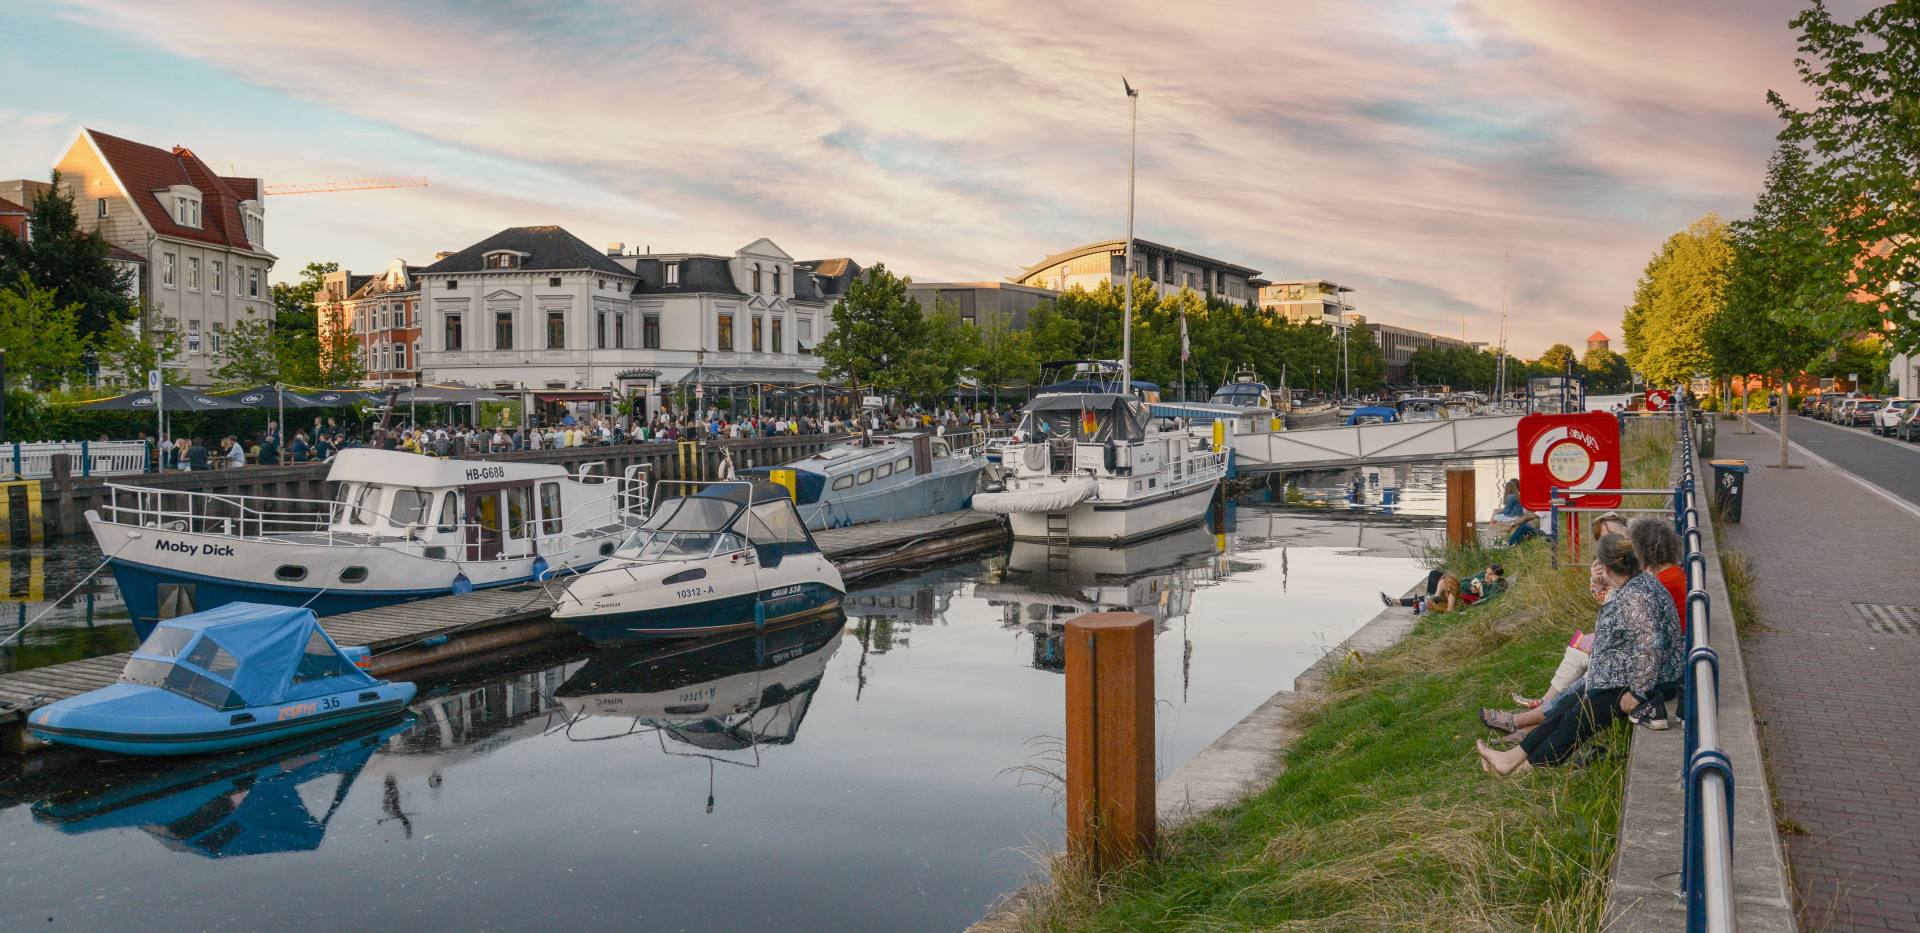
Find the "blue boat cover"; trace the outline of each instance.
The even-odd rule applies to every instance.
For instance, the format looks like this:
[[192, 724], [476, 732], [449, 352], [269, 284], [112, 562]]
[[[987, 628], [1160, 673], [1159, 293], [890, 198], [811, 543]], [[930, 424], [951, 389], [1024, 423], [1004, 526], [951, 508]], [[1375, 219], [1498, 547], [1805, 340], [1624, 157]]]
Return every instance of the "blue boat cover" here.
[[1398, 410], [1392, 407], [1378, 406], [1364, 406], [1354, 410], [1346, 422], [1347, 425], [1355, 425], [1361, 417], [1378, 417], [1384, 422], [1396, 422], [1400, 420]]
[[218, 709], [273, 705], [374, 685], [379, 682], [353, 664], [325, 632], [310, 609], [240, 602], [161, 622], [134, 652], [121, 679], [160, 687]]

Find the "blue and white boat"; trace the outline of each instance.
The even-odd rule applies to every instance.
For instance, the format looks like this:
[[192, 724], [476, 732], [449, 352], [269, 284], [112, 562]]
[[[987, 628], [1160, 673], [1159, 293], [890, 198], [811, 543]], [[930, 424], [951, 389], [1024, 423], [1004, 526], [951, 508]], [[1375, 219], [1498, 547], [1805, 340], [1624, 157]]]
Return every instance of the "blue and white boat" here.
[[58, 744], [131, 755], [171, 756], [216, 752], [272, 742], [400, 712], [415, 696], [415, 685], [377, 680], [357, 665], [367, 657], [365, 648], [343, 649], [333, 642], [310, 610], [236, 602], [220, 608], [161, 622], [133, 653], [118, 682], [41, 708], [29, 715], [27, 729], [35, 737]]
[[977, 445], [957, 446], [954, 439], [921, 431], [856, 439], [830, 446], [817, 454], [774, 468], [755, 468], [739, 471], [742, 477], [785, 484], [783, 473], [790, 475], [797, 509], [809, 529], [817, 530], [950, 512], [966, 508], [978, 485], [984, 462]]
[[239, 601], [309, 607], [322, 616], [455, 592], [525, 582], [549, 570], [584, 569], [602, 561], [646, 515], [646, 481], [642, 476], [569, 475], [562, 466], [536, 463], [438, 459], [402, 452], [353, 448], [338, 453], [327, 476], [336, 493], [332, 500], [306, 500], [174, 491], [161, 488], [109, 484], [106, 501], [86, 516], [102, 553], [108, 558], [137, 630], [143, 635], [155, 621]]
[[1354, 409], [1346, 418], [1344, 424], [1348, 426], [1388, 423], [1394, 423], [1400, 420], [1398, 408], [1387, 406], [1362, 406]]
[[663, 480], [656, 489], [661, 501], [648, 520], [601, 565], [567, 581], [552, 616], [592, 640], [606, 642], [652, 637], [683, 637], [760, 628], [838, 610], [846, 589], [841, 573], [822, 553], [797, 512], [787, 489], [769, 483], [740, 480], [705, 483]]

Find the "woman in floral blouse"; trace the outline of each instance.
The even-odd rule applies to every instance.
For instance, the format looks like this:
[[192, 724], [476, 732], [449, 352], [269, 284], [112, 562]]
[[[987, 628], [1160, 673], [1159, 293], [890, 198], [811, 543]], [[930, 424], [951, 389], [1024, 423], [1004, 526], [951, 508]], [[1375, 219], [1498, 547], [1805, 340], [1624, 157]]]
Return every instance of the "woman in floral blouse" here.
[[1598, 557], [1613, 594], [1599, 609], [1585, 690], [1578, 699], [1548, 717], [1511, 750], [1494, 750], [1483, 741], [1476, 743], [1484, 770], [1503, 775], [1565, 760], [1585, 739], [1610, 726], [1616, 718], [1628, 715], [1677, 689], [1682, 680], [1685, 648], [1673, 602], [1659, 580], [1644, 571], [1626, 536], [1610, 533], [1599, 541]]

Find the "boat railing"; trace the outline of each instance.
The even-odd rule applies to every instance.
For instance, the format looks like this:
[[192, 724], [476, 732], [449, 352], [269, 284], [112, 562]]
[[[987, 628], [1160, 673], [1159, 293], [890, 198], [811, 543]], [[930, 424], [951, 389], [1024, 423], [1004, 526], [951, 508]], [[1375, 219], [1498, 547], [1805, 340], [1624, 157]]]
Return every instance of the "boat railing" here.
[[1224, 476], [1228, 451], [1207, 449], [1183, 452], [1171, 460], [1168, 466], [1170, 477], [1168, 486], [1178, 488], [1199, 483], [1209, 483], [1217, 481]]

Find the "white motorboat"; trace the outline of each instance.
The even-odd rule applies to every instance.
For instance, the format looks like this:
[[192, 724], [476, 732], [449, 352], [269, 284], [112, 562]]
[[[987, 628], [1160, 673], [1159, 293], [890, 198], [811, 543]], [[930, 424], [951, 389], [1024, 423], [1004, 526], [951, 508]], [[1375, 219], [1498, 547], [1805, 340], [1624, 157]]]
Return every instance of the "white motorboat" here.
[[642, 520], [647, 512], [646, 479], [631, 469], [625, 477], [598, 475], [586, 468], [576, 477], [557, 464], [439, 459], [395, 451], [350, 448], [337, 454], [326, 478], [338, 488], [332, 501], [201, 493], [109, 483], [102, 507], [86, 516], [97, 543], [109, 560], [137, 630], [143, 635], [158, 621], [239, 601], [309, 607], [321, 616], [461, 591], [526, 582], [548, 573], [590, 567], [602, 561]]
[[979, 454], [980, 445], [955, 443], [972, 440], [972, 436], [951, 438], [926, 432], [907, 432], [898, 434], [857, 438], [831, 446], [816, 454], [776, 467], [741, 470], [738, 475], [783, 484], [790, 483], [800, 515], [810, 529], [817, 530], [963, 510], [976, 489], [985, 460]]
[[1001, 491], [976, 493], [972, 508], [985, 513], [1008, 515], [1014, 538], [1058, 544], [1118, 544], [1162, 534], [1195, 523], [1203, 517], [1226, 466], [1227, 453], [1182, 430], [1154, 429], [1147, 404], [1121, 388], [1110, 364], [1081, 362], [1075, 379], [1046, 388], [1027, 405], [1020, 425], [1003, 452]]
[[841, 574], [819, 549], [785, 489], [767, 482], [727, 481], [708, 483], [663, 481], [655, 487], [659, 503], [648, 518], [602, 565], [567, 581], [552, 615], [594, 641], [617, 641], [660, 636], [678, 637], [760, 628], [836, 610], [846, 590]]

